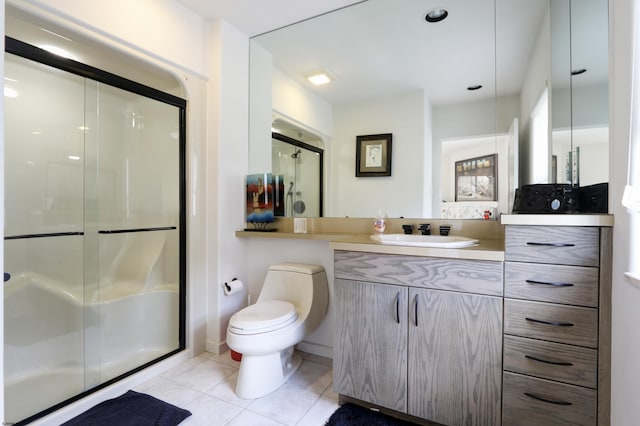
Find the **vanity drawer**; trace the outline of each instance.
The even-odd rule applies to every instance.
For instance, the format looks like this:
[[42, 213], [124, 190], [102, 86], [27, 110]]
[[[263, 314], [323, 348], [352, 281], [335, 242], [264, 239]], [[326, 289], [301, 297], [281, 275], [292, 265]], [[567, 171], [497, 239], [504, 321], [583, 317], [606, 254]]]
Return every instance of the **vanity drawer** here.
[[513, 262], [505, 262], [505, 297], [593, 307], [598, 307], [599, 281], [599, 268], [543, 264], [537, 264]]
[[334, 277], [342, 279], [381, 283], [442, 290], [457, 291], [494, 296], [503, 296], [503, 263], [495, 261], [463, 260], [452, 258], [447, 258], [395, 255], [335, 250], [334, 255]]
[[558, 343], [549, 342], [513, 336], [504, 336], [504, 361], [503, 366], [505, 370], [592, 388], [597, 388], [597, 350]]
[[517, 261], [533, 263], [545, 263], [584, 266], [599, 266], [599, 228], [595, 227], [532, 226], [507, 226], [505, 232], [505, 261]]
[[504, 333], [514, 335], [593, 348], [597, 348], [598, 326], [598, 310], [593, 308], [578, 307], [545, 303], [541, 302], [523, 301], [511, 299], [504, 299]]
[[503, 376], [503, 425], [530, 425], [534, 426], [547, 425], [595, 425], [597, 417], [597, 394], [596, 390], [505, 372]]

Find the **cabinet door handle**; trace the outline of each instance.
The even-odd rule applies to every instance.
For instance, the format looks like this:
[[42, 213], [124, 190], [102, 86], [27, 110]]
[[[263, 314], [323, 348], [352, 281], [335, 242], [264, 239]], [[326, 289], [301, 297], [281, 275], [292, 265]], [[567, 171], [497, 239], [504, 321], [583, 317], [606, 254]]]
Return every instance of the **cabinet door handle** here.
[[529, 284], [535, 284], [551, 286], [560, 287], [570, 287], [575, 285], [572, 283], [552, 282], [541, 281], [535, 280], [530, 280], [528, 279], [524, 281]]
[[417, 328], [418, 324], [418, 296], [416, 293], [414, 301], [414, 309], [415, 325]]
[[400, 316], [399, 312], [400, 304], [400, 292], [398, 292], [396, 296], [396, 315], [397, 323], [400, 324]]
[[534, 394], [528, 392], [524, 392], [524, 396], [525, 395], [536, 400], [552, 404], [558, 405], [569, 406], [574, 405], [570, 402], [559, 400], [555, 400], [544, 398]]
[[576, 245], [572, 243], [552, 243], [532, 242], [528, 242], [526, 243], [527, 245], [536, 246], [559, 247], [573, 247]]
[[525, 355], [525, 358], [539, 362], [549, 364], [560, 366], [573, 366], [573, 363], [569, 362], [564, 362], [552, 361], [546, 360], [529, 355]]
[[525, 319], [528, 321], [548, 325], [563, 327], [570, 327], [575, 325], [573, 323], [565, 322], [546, 321], [533, 318], [526, 317]]

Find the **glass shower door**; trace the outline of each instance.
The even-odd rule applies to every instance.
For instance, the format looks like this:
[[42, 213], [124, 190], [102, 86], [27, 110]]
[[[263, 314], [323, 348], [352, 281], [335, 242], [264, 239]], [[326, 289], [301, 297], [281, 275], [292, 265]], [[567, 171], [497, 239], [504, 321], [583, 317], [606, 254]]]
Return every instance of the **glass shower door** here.
[[104, 382], [179, 348], [179, 292], [180, 272], [179, 257], [180, 179], [179, 108], [162, 102], [104, 84], [92, 82], [91, 92], [95, 90], [95, 96], [88, 96], [87, 115], [92, 129], [87, 155], [95, 160], [87, 162], [86, 217], [91, 218], [86, 224], [87, 257], [98, 261], [86, 270], [98, 275], [86, 280], [92, 283], [88, 314], [99, 326], [88, 336], [91, 370], [99, 373], [94, 378], [96, 384]]
[[87, 392], [106, 385], [184, 348], [184, 201], [184, 102], [168, 95], [166, 103], [160, 91], [147, 96], [6, 53], [5, 58], [5, 256], [4, 295], [5, 421], [12, 423], [36, 418]]
[[5, 245], [4, 303], [5, 411], [7, 421], [23, 419], [82, 392], [84, 388], [84, 324], [83, 203], [84, 102], [85, 86], [83, 78], [11, 55], [5, 55]]

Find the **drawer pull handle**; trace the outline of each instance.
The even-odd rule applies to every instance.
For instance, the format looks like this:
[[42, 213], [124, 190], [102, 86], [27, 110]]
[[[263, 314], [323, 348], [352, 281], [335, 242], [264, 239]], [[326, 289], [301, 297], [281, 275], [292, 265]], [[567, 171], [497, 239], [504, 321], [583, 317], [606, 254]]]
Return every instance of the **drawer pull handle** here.
[[550, 243], [530, 242], [525, 243], [528, 245], [535, 246], [559, 247], [573, 247], [576, 245], [572, 243]]
[[533, 284], [545, 285], [559, 287], [570, 287], [575, 285], [572, 283], [551, 282], [540, 281], [534, 280], [525, 280], [526, 283]]
[[418, 296], [416, 293], [415, 300], [415, 313], [414, 311], [415, 317], [415, 325], [417, 328], [418, 324]]
[[569, 362], [561, 362], [545, 360], [543, 359], [528, 355], [525, 355], [525, 358], [539, 362], [549, 364], [561, 366], [573, 366], [573, 363]]
[[575, 325], [573, 324], [574, 323], [549, 321], [541, 320], [533, 318], [526, 317], [525, 319], [528, 321], [548, 325], [563, 327], [570, 327]]
[[534, 394], [528, 392], [524, 392], [524, 396], [525, 395], [531, 398], [544, 402], [557, 405], [569, 406], [574, 405], [570, 402], [559, 400], [553, 400], [541, 397]]
[[400, 324], [399, 308], [400, 302], [400, 292], [398, 292], [396, 298], [396, 315], [397, 323]]

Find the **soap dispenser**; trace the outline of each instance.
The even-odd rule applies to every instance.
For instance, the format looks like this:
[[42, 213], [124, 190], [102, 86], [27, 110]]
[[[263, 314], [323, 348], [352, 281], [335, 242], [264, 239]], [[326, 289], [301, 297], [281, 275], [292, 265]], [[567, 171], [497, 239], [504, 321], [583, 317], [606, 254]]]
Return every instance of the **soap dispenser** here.
[[385, 231], [386, 225], [386, 215], [381, 211], [383, 210], [379, 210], [376, 218], [373, 224], [374, 226], [374, 233], [377, 234], [381, 234]]

